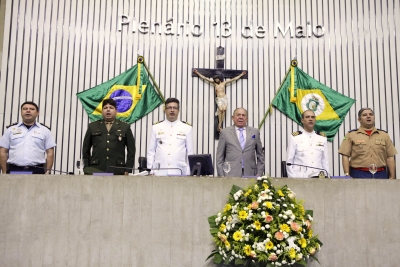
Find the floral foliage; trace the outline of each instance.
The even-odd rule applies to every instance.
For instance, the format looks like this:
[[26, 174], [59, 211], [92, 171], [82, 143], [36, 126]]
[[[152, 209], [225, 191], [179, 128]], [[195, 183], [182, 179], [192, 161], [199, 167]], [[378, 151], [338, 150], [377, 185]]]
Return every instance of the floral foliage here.
[[321, 249], [322, 244], [317, 236], [313, 235], [312, 225], [313, 221], [312, 212], [304, 209], [302, 202], [296, 199], [295, 193], [286, 186], [279, 188], [273, 187], [268, 176], [258, 177], [256, 183], [245, 190], [234, 185], [231, 190], [229, 199], [223, 210], [216, 215], [209, 217], [210, 231], [217, 247], [208, 258], [214, 256], [214, 263], [228, 265], [261, 266], [290, 266], [296, 264], [306, 265], [306, 261], [309, 257], [315, 258], [314, 254]]

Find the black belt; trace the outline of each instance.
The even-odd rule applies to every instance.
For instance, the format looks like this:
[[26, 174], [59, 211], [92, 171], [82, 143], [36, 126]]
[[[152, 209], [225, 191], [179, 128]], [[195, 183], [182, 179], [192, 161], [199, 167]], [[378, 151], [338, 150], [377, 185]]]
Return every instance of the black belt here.
[[30, 171], [35, 174], [44, 174], [46, 171], [44, 162], [43, 164], [32, 165], [28, 166], [20, 166], [10, 163], [8, 163], [8, 168], [7, 173], [10, 173], [10, 171], [25, 171], [30, 172]]

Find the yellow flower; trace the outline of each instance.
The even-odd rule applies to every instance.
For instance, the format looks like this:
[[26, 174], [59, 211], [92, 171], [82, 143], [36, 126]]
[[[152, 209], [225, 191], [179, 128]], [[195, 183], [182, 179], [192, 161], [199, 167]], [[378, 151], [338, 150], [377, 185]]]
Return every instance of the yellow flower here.
[[225, 224], [221, 224], [219, 228], [219, 229], [222, 233], [226, 228], [226, 225]]
[[306, 239], [305, 238], [301, 238], [299, 241], [299, 243], [301, 246], [301, 248], [305, 248], [307, 245]]
[[267, 245], [265, 246], [267, 250], [271, 250], [274, 246], [273, 242], [269, 241], [265, 244]]
[[304, 217], [305, 211], [303, 205], [300, 204], [299, 206], [298, 204], [299, 210], [302, 216], [303, 215]]
[[273, 205], [271, 202], [265, 202], [265, 205], [268, 209], [272, 209]]
[[240, 210], [238, 215], [241, 220], [245, 220], [246, 219], [248, 215], [246, 211], [242, 210], [241, 212]]
[[256, 185], [255, 183], [254, 188], [256, 191], [260, 189], [259, 188], [257, 184]]
[[267, 183], [263, 183], [264, 190], [265, 189], [269, 189], [269, 187]]
[[225, 241], [224, 244], [227, 249], [230, 250], [230, 245], [229, 241]]
[[243, 195], [246, 197], [253, 192], [252, 191], [251, 189], [250, 189]]
[[294, 248], [290, 248], [289, 252], [289, 256], [292, 260], [293, 259], [296, 257], [296, 252]]
[[236, 241], [238, 241], [242, 239], [242, 233], [240, 231], [236, 231], [233, 235], [233, 239]]
[[256, 230], [260, 230], [261, 228], [261, 224], [258, 220], [254, 222], [254, 225]]
[[313, 235], [313, 231], [310, 229], [308, 233], [308, 237], [311, 238]]
[[231, 210], [231, 205], [230, 204], [226, 204], [223, 210], [223, 212], [227, 212], [227, 211]]
[[278, 190], [278, 195], [282, 197], [284, 196], [283, 192], [280, 190]]
[[250, 256], [251, 252], [251, 248], [250, 245], [246, 245], [243, 250], [244, 250], [245, 254], [248, 256]]
[[280, 225], [280, 230], [281, 230], [288, 233], [290, 232], [290, 228], [287, 224], [284, 224]]

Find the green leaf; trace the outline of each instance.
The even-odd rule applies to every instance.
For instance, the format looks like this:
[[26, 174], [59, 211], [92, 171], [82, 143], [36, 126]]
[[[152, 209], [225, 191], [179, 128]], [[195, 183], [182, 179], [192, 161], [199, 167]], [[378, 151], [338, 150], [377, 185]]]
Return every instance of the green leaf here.
[[246, 262], [246, 260], [242, 259], [235, 259], [235, 265], [244, 265]]
[[220, 264], [223, 260], [221, 255], [219, 254], [215, 254], [213, 261], [215, 264]]
[[214, 249], [210, 255], [209, 255], [205, 261], [206, 261], [216, 254], [219, 253], [217, 249], [215, 249], [215, 251]]
[[240, 190], [242, 190], [244, 189], [238, 186], [234, 185], [233, 185], [231, 190], [230, 193], [232, 196], [237, 192]]
[[313, 210], [306, 210], [305, 212], [305, 216], [310, 215], [312, 218], [313, 216]]
[[217, 215], [213, 215], [213, 216], [208, 217], [208, 220], [210, 228], [217, 228], [217, 223], [216, 225], [215, 220], [218, 216]]
[[306, 266], [307, 263], [306, 262], [304, 259], [301, 260], [296, 263], [299, 264], [303, 266]]
[[219, 232], [220, 231], [216, 228], [210, 228], [210, 232], [212, 236], [213, 236]]
[[315, 256], [311, 255], [310, 254], [310, 258], [314, 259], [316, 261], [320, 264], [321, 264], [317, 258]]

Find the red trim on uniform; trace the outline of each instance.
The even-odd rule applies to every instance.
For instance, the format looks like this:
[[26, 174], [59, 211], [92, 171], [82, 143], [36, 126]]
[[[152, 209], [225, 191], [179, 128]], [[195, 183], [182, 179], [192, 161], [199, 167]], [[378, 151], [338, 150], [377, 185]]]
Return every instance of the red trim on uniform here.
[[[356, 170], [365, 171], [369, 172], [369, 168], [362, 168], [364, 167], [357, 168], [353, 168], [352, 166], [352, 169]], [[385, 167], [378, 167], [377, 170], [377, 172], [384, 171], [385, 169]]]

